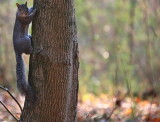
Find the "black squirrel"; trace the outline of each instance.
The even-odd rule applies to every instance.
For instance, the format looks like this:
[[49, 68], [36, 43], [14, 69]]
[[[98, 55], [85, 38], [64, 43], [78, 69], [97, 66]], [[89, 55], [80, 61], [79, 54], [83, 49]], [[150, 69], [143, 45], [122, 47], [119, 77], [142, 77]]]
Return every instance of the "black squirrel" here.
[[33, 38], [29, 35], [28, 34], [28, 29], [29, 25], [33, 19], [34, 16], [36, 12], [36, 8], [35, 10], [33, 7], [29, 9], [27, 6], [27, 2], [24, 4], [20, 4], [16, 3], [16, 5], [18, 9], [16, 13], [16, 18], [13, 33], [13, 42], [16, 58], [16, 63], [17, 61], [16, 67], [17, 85], [18, 88], [21, 94], [27, 96], [25, 95], [31, 96], [33, 95], [32, 90], [27, 80], [26, 79], [25, 71], [25, 67], [22, 55], [23, 53], [27, 54], [31, 54], [32, 50], [31, 39]]

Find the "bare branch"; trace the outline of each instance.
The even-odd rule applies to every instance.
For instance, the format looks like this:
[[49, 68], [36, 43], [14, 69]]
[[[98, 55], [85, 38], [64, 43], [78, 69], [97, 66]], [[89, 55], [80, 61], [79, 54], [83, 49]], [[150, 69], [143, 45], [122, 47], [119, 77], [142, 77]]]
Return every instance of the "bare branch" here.
[[2, 88], [3, 90], [8, 92], [8, 93], [17, 104], [19, 107], [22, 113], [22, 108], [18, 101], [16, 99], [11, 93], [8, 89], [9, 88], [7, 88], [0, 86], [1, 90]]
[[111, 112], [107, 117], [106, 120], [110, 120], [112, 115], [114, 112], [118, 107], [116, 105]]
[[1, 100], [0, 102], [3, 106], [13, 118], [17, 121], [19, 120], [12, 114], [12, 113]]

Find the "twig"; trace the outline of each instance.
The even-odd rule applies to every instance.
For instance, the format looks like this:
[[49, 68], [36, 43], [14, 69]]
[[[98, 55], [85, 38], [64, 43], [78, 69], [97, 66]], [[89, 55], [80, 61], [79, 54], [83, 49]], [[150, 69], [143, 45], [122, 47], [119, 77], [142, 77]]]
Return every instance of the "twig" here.
[[10, 92], [8, 89], [9, 88], [7, 88], [0, 86], [1, 90], [2, 88], [3, 90], [8, 92], [8, 94], [13, 98], [11, 99], [15, 99], [14, 100], [17, 104], [19, 107], [22, 113], [22, 108], [18, 101], [16, 99]]
[[19, 120], [12, 114], [12, 113], [1, 100], [0, 102], [3, 106], [13, 118], [17, 121]]
[[117, 108], [117, 107], [116, 105], [109, 115], [106, 120], [110, 120], [112, 115]]
[[[116, 105], [108, 116], [107, 116], [106, 120], [110, 120], [112, 115], [114, 112], [118, 107], [117, 105]], [[121, 101], [125, 99], [128, 94], [128, 91], [123, 97], [121, 100]]]

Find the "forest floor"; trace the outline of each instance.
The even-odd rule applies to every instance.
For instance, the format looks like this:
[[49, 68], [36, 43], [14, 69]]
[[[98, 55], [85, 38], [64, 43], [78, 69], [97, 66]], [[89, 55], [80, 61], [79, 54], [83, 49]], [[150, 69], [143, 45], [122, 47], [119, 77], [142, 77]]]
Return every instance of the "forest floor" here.
[[[78, 103], [78, 115], [77, 113], [78, 122], [160, 122], [160, 102], [159, 102], [157, 97], [149, 98], [151, 99], [144, 100], [138, 97], [129, 97], [126, 95], [122, 96], [120, 95], [117, 97], [109, 96], [105, 94], [102, 94], [98, 96], [96, 96], [92, 94], [86, 94], [82, 96], [81, 96]], [[18, 118], [19, 118], [21, 112], [18, 106], [15, 102], [9, 95], [7, 92], [0, 92], [0, 99], [1, 103], [0, 108], [0, 122], [13, 122], [15, 121], [13, 117], [8, 113], [2, 104], [2, 101], [10, 111]], [[13, 94], [22, 106], [23, 101], [24, 103], [24, 98], [19, 95], [15, 94]]]

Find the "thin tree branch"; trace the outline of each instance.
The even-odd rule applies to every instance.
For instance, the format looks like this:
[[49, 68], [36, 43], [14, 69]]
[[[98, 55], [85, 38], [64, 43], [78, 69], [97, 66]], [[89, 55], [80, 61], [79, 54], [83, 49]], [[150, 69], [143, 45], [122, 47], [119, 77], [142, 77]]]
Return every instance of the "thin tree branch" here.
[[13, 118], [17, 121], [19, 120], [12, 114], [12, 113], [1, 100], [0, 102], [3, 106]]
[[114, 111], [119, 107], [115, 106], [111, 112], [107, 117], [106, 120], [110, 120], [112, 115], [113, 115]]
[[0, 86], [1, 90], [2, 88], [3, 90], [8, 92], [8, 94], [13, 98], [11, 99], [15, 99], [14, 100], [17, 104], [19, 107], [22, 113], [22, 108], [18, 101], [16, 99], [10, 92], [8, 89], [9, 88], [7, 88]]

